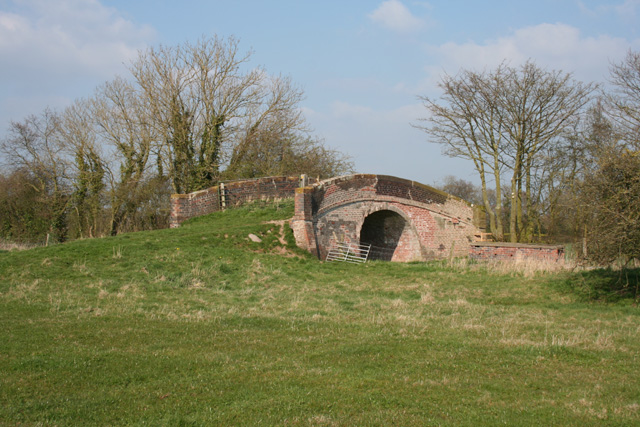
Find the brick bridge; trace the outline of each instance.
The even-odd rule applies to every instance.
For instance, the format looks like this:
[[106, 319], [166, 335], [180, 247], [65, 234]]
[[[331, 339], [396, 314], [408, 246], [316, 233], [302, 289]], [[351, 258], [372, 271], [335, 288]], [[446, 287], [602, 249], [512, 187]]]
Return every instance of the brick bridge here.
[[454, 256], [467, 256], [474, 238], [480, 231], [477, 226], [479, 215], [474, 219], [474, 208], [464, 200], [419, 183], [390, 176], [366, 174], [358, 174], [334, 178], [309, 186], [295, 189], [295, 214], [291, 222], [297, 245], [324, 259], [329, 249], [336, 243], [358, 244], [363, 243], [372, 245], [371, 259], [382, 259], [396, 261], [424, 260]]
[[289, 198], [295, 195], [295, 214], [291, 222], [298, 246], [310, 251], [321, 259], [325, 259], [327, 252], [336, 242], [352, 244], [369, 243], [374, 249], [369, 258], [397, 261], [423, 260], [456, 256], [468, 256], [480, 260], [494, 259], [498, 260], [539, 259], [555, 261], [563, 258], [563, 247], [555, 246], [476, 242], [474, 238], [479, 232], [478, 224], [484, 224], [484, 215], [465, 201], [420, 183], [384, 175], [359, 174], [334, 178], [309, 185], [310, 180], [305, 177], [271, 177], [225, 182], [211, 188], [188, 194], [175, 194], [171, 196], [171, 227], [176, 227], [189, 218], [241, 205], [252, 200]]

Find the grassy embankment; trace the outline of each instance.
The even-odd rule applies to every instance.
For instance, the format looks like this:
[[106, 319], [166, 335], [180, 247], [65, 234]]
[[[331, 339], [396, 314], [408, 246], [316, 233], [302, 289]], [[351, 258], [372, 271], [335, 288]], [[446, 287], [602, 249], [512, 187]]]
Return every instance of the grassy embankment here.
[[[541, 274], [528, 277], [434, 263], [396, 264], [375, 262], [364, 265], [324, 264], [292, 247], [292, 235], [286, 226], [286, 247], [279, 242], [280, 226], [262, 221], [290, 218], [293, 206], [288, 201], [279, 206], [244, 208], [197, 219], [179, 229], [127, 234], [112, 238], [78, 241], [52, 247], [0, 253], [0, 425], [150, 424], [155, 425], [557, 425], [640, 425], [640, 311], [626, 294], [604, 292], [599, 272]], [[249, 232], [263, 236], [262, 244], [248, 241]]]

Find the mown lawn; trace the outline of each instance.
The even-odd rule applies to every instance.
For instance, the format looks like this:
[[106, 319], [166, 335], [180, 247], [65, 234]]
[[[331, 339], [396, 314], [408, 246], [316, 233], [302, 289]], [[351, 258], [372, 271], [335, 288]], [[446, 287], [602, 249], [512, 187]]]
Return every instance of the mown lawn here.
[[[605, 298], [588, 290], [594, 274], [561, 273], [536, 275], [500, 274], [476, 267], [454, 267], [441, 263], [397, 264], [378, 262], [358, 266], [321, 262], [293, 248], [291, 232], [284, 226], [286, 246], [279, 242], [281, 226], [263, 221], [287, 219], [293, 213], [290, 201], [276, 206], [254, 206], [200, 218], [176, 230], [135, 233], [19, 252], [0, 252], [0, 425], [375, 425], [640, 425], [640, 311], [631, 297]], [[262, 236], [262, 244], [247, 239], [249, 232]]]

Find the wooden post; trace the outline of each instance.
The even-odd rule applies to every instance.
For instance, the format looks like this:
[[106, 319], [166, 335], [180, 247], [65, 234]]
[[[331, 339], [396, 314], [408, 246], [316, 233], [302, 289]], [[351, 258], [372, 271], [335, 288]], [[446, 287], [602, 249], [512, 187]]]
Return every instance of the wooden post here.
[[226, 198], [224, 182], [219, 184], [220, 198], [220, 204], [221, 210], [224, 210], [226, 207]]

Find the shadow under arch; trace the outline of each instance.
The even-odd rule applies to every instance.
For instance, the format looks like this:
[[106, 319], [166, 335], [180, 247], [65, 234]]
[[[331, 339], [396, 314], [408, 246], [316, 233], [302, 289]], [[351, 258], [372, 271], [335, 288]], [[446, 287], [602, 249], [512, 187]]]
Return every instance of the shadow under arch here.
[[[411, 251], [412, 243], [417, 243], [413, 229], [403, 215], [391, 210], [383, 209], [370, 214], [365, 218], [360, 231], [360, 244], [371, 244], [371, 251], [368, 259], [392, 261], [401, 242]], [[412, 257], [413, 253], [404, 254], [404, 256]]]

